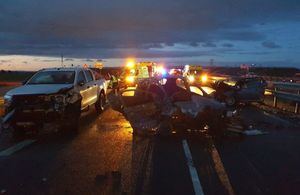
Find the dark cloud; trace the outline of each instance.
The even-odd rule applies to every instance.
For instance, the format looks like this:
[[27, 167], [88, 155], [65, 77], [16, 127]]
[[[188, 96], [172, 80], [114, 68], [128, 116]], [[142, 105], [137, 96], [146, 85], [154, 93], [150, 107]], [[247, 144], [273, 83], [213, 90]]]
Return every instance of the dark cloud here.
[[190, 0], [187, 4], [186, 0], [132, 0], [128, 1], [120, 0], [75, 0], [71, 1], [63, 0], [42, 1], [38, 0], [12, 0], [0, 2], [0, 54], [15, 54], [58, 55], [67, 53], [71, 56], [79, 55], [88, 55], [93, 50], [101, 51], [97, 56], [114, 56], [124, 49], [146, 50], [168, 46], [174, 46], [176, 42], [196, 47], [200, 44], [204, 47], [214, 47], [218, 41], [262, 41], [269, 37], [256, 30], [252, 25], [284, 21], [300, 21], [296, 11], [300, 9], [300, 3], [296, 0], [245, 0], [241, 1], [233, 0]]
[[189, 45], [193, 47], [198, 47], [200, 45], [196, 42], [191, 42]]
[[207, 43], [203, 43], [202, 46], [205, 47], [216, 47], [216, 44], [209, 42], [205, 42]]
[[267, 55], [272, 53], [270, 52], [255, 52], [251, 51], [249, 52], [238, 52], [239, 55]]
[[225, 33], [221, 35], [225, 40], [231, 40], [248, 41], [256, 41], [263, 40], [265, 37], [265, 35], [261, 33], [253, 31], [232, 31], [230, 32], [225, 32]]
[[281, 46], [272, 41], [264, 41], [263, 43], [262, 41], [262, 46], [266, 48], [274, 49], [275, 48], [281, 48]]
[[230, 48], [234, 47], [234, 45], [230, 43], [225, 43], [221, 45], [224, 47]]

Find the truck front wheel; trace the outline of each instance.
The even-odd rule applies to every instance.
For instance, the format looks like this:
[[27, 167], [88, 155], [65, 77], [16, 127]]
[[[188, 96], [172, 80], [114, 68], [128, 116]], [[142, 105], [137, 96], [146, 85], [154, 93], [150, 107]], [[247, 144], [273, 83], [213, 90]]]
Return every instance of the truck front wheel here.
[[26, 131], [25, 133], [25, 128], [20, 126], [14, 125], [12, 125], [12, 138], [14, 141], [18, 141], [23, 139], [25, 137]]
[[66, 117], [61, 121], [60, 128], [62, 130], [69, 130], [73, 132], [77, 132], [79, 128], [79, 121], [81, 113], [81, 105], [80, 101], [79, 101], [74, 104], [69, 106], [66, 110]]
[[105, 96], [103, 92], [101, 92], [95, 105], [95, 107], [97, 114], [100, 114], [104, 111], [105, 107], [106, 100]]

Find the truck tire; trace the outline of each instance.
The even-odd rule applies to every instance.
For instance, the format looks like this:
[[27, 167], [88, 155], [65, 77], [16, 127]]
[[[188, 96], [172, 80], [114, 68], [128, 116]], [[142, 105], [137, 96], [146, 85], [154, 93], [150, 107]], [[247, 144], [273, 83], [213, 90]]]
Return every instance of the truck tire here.
[[13, 140], [18, 141], [22, 139], [23, 137], [24, 139], [25, 133], [25, 129], [21, 127], [14, 125], [12, 127], [12, 136]]
[[106, 98], [104, 92], [101, 92], [96, 103], [95, 102], [95, 107], [97, 114], [101, 114], [104, 110], [105, 108]]
[[60, 130], [64, 131], [77, 132], [79, 129], [79, 121], [81, 113], [81, 101], [79, 101], [74, 104], [69, 106], [66, 111], [66, 116], [63, 121], [62, 119], [59, 129], [60, 127]]

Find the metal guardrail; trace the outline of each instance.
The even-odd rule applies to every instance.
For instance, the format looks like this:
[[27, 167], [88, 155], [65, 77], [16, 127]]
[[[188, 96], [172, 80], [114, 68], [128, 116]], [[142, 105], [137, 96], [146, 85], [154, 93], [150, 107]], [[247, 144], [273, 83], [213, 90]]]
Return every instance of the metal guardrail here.
[[282, 82], [274, 82], [271, 84], [273, 84], [275, 88], [289, 89], [294, 90], [300, 90], [300, 83], [296, 83]]
[[[274, 93], [273, 106], [277, 108], [277, 104], [278, 98], [284, 99], [290, 101], [295, 102], [295, 105], [294, 112], [297, 114], [299, 110], [300, 96], [300, 84], [298, 83], [294, 83], [278, 82], [273, 82], [272, 84], [274, 87], [273, 95]], [[287, 90], [295, 92], [295, 93], [283, 91], [281, 90]]]

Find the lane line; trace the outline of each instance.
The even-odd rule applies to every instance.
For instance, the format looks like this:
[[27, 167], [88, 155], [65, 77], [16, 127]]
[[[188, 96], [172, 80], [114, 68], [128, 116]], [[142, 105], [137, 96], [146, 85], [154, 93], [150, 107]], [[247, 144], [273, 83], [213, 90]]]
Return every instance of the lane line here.
[[242, 130], [244, 129], [242, 126], [238, 125], [228, 125], [228, 127], [229, 127]]
[[184, 139], [182, 142], [185, 155], [189, 169], [190, 176], [192, 181], [195, 194], [196, 195], [204, 195], [203, 189], [200, 182], [197, 171], [194, 165], [192, 157], [190, 150], [190, 149], [186, 140]]
[[215, 169], [220, 180], [223, 185], [226, 189], [228, 191], [229, 195], [233, 195], [235, 194], [232, 186], [230, 181], [223, 164], [221, 160], [221, 158], [214, 144], [212, 144], [212, 149], [211, 153], [215, 168]]
[[231, 128], [227, 128], [226, 131], [228, 131], [236, 133], [243, 133], [244, 131], [239, 130]]
[[37, 140], [25, 140], [23, 141], [22, 141], [9, 148], [6, 149], [0, 152], [0, 157], [4, 157], [9, 156], [19, 151], [27, 146], [28, 146], [35, 142]]

